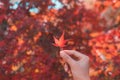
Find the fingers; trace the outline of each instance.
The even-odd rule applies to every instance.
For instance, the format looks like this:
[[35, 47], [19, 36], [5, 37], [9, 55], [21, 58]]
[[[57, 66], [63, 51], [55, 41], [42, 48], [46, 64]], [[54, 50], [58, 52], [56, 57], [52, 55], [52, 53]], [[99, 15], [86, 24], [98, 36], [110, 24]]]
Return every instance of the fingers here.
[[77, 51], [73, 50], [63, 50], [59, 52], [63, 53], [63, 52], [70, 56], [73, 60], [77, 61], [81, 61], [85, 59], [89, 61], [89, 57]]
[[65, 62], [64, 67], [65, 72], [68, 72], [69, 70], [68, 64], [66, 63]]
[[69, 65], [73, 65], [74, 61], [70, 56], [63, 51], [62, 52], [61, 50], [60, 55], [64, 61], [68, 63]]
[[72, 74], [70, 66], [66, 63], [65, 62], [64, 67], [65, 72], [67, 72], [70, 78], [71, 76], [72, 78]]
[[[74, 80], [79, 80], [83, 78], [84, 76], [85, 74], [85, 76], [88, 75], [89, 67], [89, 57], [79, 52], [72, 50], [64, 50], [60, 51], [60, 56], [64, 62], [66, 64], [63, 65], [66, 72], [70, 75], [71, 75], [71, 78], [72, 76]], [[76, 57], [79, 58], [78, 60], [75, 59]], [[82, 73], [83, 77], [79, 75], [81, 75]], [[73, 57], [74, 55], [75, 57]]]
[[73, 55], [81, 59], [82, 58], [86, 57], [87, 56], [77, 51], [73, 50], [62, 50], [65, 52], [69, 55]]

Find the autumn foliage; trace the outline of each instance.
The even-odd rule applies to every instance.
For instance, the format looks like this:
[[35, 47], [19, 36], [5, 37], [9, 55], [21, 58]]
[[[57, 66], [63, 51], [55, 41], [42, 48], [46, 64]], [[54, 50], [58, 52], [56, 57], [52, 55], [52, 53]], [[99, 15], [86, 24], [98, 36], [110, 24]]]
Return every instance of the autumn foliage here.
[[[59, 0], [63, 6], [62, 8], [58, 9], [54, 8], [55, 4], [50, 0], [21, 0], [16, 9], [9, 8], [15, 4], [9, 2], [9, 0], [0, 0], [0, 80], [69, 80], [69, 74], [65, 73], [63, 68], [59, 62], [58, 58], [56, 56], [59, 52], [61, 46], [64, 49], [71, 49], [79, 51], [89, 56], [90, 58], [90, 72], [91, 80], [120, 80], [120, 1], [114, 0], [99, 0], [94, 1], [91, 8], [88, 4], [83, 4], [85, 3], [78, 0]], [[37, 8], [39, 11], [36, 13], [29, 10], [33, 8]]]

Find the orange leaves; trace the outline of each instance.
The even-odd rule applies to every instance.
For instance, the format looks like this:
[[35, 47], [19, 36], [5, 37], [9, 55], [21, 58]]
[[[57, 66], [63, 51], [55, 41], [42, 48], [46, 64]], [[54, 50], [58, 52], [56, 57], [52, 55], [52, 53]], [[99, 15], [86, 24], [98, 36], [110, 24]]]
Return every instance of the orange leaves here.
[[54, 38], [53, 36], [55, 44], [53, 44], [54, 46], [62, 48], [66, 46], [65, 45], [67, 41], [67, 40], [64, 39], [64, 31], [59, 39], [58, 40], [55, 36]]
[[102, 33], [98, 32], [94, 32], [89, 35], [92, 37], [96, 37], [100, 35]]
[[120, 6], [120, 1], [115, 0], [117, 1], [115, 2], [114, 6], [115, 8], [119, 8]]
[[12, 31], [16, 31], [15, 32], [17, 31], [17, 27], [14, 25], [10, 27], [11, 32]]
[[34, 71], [35, 73], [39, 73], [39, 69], [35, 69]]
[[37, 41], [42, 34], [41, 32], [37, 32], [39, 33], [35, 35], [33, 39], [34, 39], [35, 43]]
[[32, 50], [30, 50], [26, 52], [27, 55], [31, 55], [33, 53]]
[[[89, 45], [90, 46], [92, 47], [91, 52], [94, 57], [95, 55], [96, 60], [99, 64], [97, 65], [101, 64], [99, 65], [102, 66], [102, 67], [98, 67], [101, 69], [97, 70], [98, 71], [93, 70], [89, 71], [91, 72], [90, 75], [92, 76], [96, 76], [101, 74], [101, 71], [103, 72], [102, 74], [104, 74], [106, 76], [115, 76], [113, 75], [117, 72], [115, 72], [115, 68], [118, 69], [115, 65], [120, 66], [118, 65], [119, 63], [119, 52], [120, 46], [119, 48], [120, 44], [120, 34], [119, 30], [120, 28], [116, 28], [118, 29], [110, 30], [108, 33], [104, 33], [99, 35], [98, 33], [93, 33], [89, 35], [94, 38], [90, 40]], [[107, 63], [108, 64], [103, 64], [103, 63]], [[117, 74], [119, 74], [118, 72]], [[100, 70], [100, 73], [99, 71]], [[103, 67], [103, 69], [102, 68]]]
[[90, 68], [90, 76], [95, 76], [99, 75], [102, 71], [103, 70], [95, 70], [94, 68]]
[[[32, 75], [32, 79], [34, 80], [38, 80], [42, 79], [47, 80], [62, 80], [67, 79], [67, 74], [64, 78], [62, 77], [64, 74], [61, 68], [57, 62], [56, 58], [59, 59], [59, 55], [58, 51], [65, 47], [67, 49], [72, 49], [77, 50], [83, 53], [87, 54], [91, 57], [91, 61], [93, 66], [91, 66], [91, 76], [95, 76], [97, 78], [91, 80], [96, 80], [102, 76], [104, 78], [105, 76], [105, 79], [99, 79], [102, 80], [108, 80], [111, 78], [107, 79], [106, 78], [106, 77], [109, 71], [113, 71], [116, 72], [111, 74], [116, 74], [115, 78], [118, 73], [119, 69], [120, 57], [119, 59], [120, 51], [120, 28], [115, 32], [109, 33], [111, 32], [106, 32], [106, 29], [109, 29], [113, 24], [117, 29], [118, 25], [117, 25], [120, 21], [120, 17], [119, 13], [120, 1], [110, 1], [106, 0], [102, 1], [98, 0], [92, 0], [88, 2], [82, 3], [86, 5], [84, 6], [74, 0], [64, 0], [63, 5], [65, 2], [65, 6], [64, 6], [60, 9], [59, 10], [54, 8], [54, 4], [47, 2], [45, 2], [45, 0], [32, 0], [27, 0], [27, 3], [31, 3], [27, 6], [23, 5], [23, 6], [18, 5], [18, 7], [15, 11], [10, 9], [8, 4], [6, 4], [6, 0], [2, 0], [1, 4], [0, 5], [1, 10], [0, 11], [1, 14], [0, 19], [0, 54], [0, 58], [2, 64], [0, 65], [3, 69], [3, 73], [7, 73], [4, 77], [8, 77], [10, 73], [11, 75], [11, 69], [13, 73], [14, 72], [15, 75], [11, 77], [13, 80], [22, 79], [20, 76], [24, 76], [24, 79], [28, 79]], [[40, 11], [39, 13], [29, 12], [28, 11], [32, 7], [31, 5], [37, 6], [37, 7]], [[56, 34], [54, 33], [62, 30], [66, 30], [64, 31], [69, 34], [66, 35], [63, 31], [62, 35], [58, 36], [53, 36], [53, 40], [51, 37], [52, 34]], [[58, 47], [59, 48], [52, 47], [50, 43], [54, 40], [54, 46]], [[69, 41], [65, 39], [64, 35], [70, 38], [72, 40], [69, 40]], [[54, 64], [55, 63], [58, 68], [54, 68], [54, 66], [50, 66]], [[26, 0], [25, 1], [21, 1], [20, 4], [22, 4], [26, 3]], [[23, 67], [25, 71], [21, 73]], [[51, 6], [50, 10], [47, 6]], [[88, 45], [88, 40], [90, 40], [89, 44]], [[94, 9], [93, 5], [96, 5]], [[3, 80], [1, 77], [0, 75], [0, 79]], [[66, 44], [70, 46], [65, 46]], [[51, 77], [47, 75], [52, 75]], [[60, 2], [63, 0], [59, 0]], [[109, 64], [113, 64], [112, 66]], [[6, 79], [4, 80], [8, 80], [10, 79]], [[10, 62], [10, 65], [6, 65], [9, 64]], [[26, 9], [24, 9], [25, 6]], [[104, 74], [105, 72], [106, 76]], [[90, 9], [85, 9], [88, 8]], [[111, 26], [106, 26], [109, 25]], [[15, 79], [13, 78], [16, 77]]]
[[13, 71], [17, 71], [19, 68], [19, 66], [12, 65], [12, 67], [11, 67]]
[[21, 66], [21, 64], [16, 64], [18, 65], [12, 65], [11, 68], [13, 71], [17, 71]]
[[21, 38], [18, 38], [18, 45], [21, 46], [24, 42], [25, 41]]

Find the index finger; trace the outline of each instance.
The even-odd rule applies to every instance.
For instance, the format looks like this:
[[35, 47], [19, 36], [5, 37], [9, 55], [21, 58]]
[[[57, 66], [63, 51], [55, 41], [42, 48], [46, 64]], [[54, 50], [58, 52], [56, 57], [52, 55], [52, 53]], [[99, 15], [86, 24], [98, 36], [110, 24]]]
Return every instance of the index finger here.
[[87, 56], [77, 51], [73, 50], [62, 50], [61, 53], [63, 51], [69, 55], [74, 55], [74, 56], [79, 58], [80, 59], [85, 57]]

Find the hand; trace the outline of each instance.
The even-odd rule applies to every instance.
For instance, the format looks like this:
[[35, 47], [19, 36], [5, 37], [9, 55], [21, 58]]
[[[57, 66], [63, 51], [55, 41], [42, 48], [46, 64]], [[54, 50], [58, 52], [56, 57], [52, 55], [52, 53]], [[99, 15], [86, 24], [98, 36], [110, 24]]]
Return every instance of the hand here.
[[[64, 50], [60, 51], [60, 58], [61, 56], [63, 60], [70, 66], [70, 70], [72, 74], [74, 80], [90, 80], [89, 75], [89, 57], [79, 52], [72, 50]], [[64, 70], [68, 70], [68, 68], [69, 67], [66, 67], [67, 69]]]

